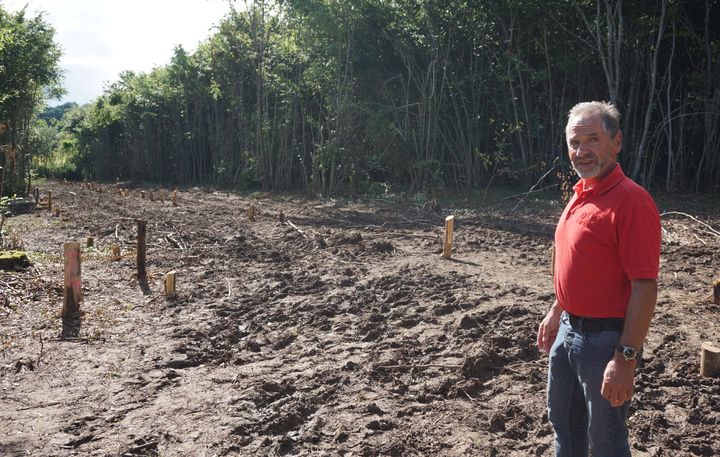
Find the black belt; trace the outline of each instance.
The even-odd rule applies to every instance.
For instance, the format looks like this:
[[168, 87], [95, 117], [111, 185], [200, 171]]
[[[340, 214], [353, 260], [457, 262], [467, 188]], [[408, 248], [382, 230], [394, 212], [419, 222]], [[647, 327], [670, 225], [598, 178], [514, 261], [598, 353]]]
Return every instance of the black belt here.
[[587, 318], [575, 316], [569, 313], [568, 314], [569, 320], [571, 327], [582, 332], [593, 333], [599, 333], [603, 331], [622, 331], [624, 327], [624, 319], [620, 318]]

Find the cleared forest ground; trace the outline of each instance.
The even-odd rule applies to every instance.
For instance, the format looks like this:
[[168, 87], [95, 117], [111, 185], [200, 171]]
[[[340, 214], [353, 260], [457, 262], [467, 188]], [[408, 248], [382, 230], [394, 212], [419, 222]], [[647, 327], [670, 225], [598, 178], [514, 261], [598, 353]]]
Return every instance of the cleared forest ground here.
[[[536, 326], [553, 299], [549, 252], [555, 223], [561, 209], [560, 202], [527, 201], [513, 211], [514, 201], [476, 208], [371, 202], [314, 201], [266, 196], [252, 197], [195, 188], [178, 191], [178, 208], [151, 189], [131, 189], [128, 197], [119, 196], [110, 185], [101, 193], [74, 185], [48, 184], [62, 212], [57, 218], [44, 208], [11, 217], [5, 225], [30, 254], [34, 266], [19, 272], [0, 271], [0, 455], [99, 456], [325, 455], [362, 456], [394, 455], [550, 456], [552, 436], [544, 405], [547, 360], [535, 347]], [[659, 300], [631, 410], [632, 444], [636, 456], [720, 456], [720, 381], [699, 376], [699, 349], [702, 341], [720, 342], [720, 308], [712, 303], [711, 288], [720, 259], [720, 207], [711, 200], [677, 199], [659, 203], [661, 211], [683, 211], [699, 221], [675, 213], [663, 216], [663, 242]], [[78, 338], [60, 339], [63, 273], [62, 242], [84, 240], [92, 235], [96, 246], [83, 249], [83, 315]], [[135, 263], [136, 219], [147, 219], [148, 288], [137, 282]], [[441, 260], [442, 222], [449, 213], [456, 216], [454, 260]], [[178, 298], [164, 299], [164, 275], [176, 269]], [[119, 244], [125, 257], [111, 261], [110, 245]], [[258, 208], [254, 223], [247, 220], [246, 211], [251, 204]]]

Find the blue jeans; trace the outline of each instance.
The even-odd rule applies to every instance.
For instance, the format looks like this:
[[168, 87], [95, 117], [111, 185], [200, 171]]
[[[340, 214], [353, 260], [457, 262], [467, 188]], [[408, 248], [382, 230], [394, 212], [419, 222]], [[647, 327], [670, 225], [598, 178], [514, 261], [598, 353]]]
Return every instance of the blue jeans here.
[[566, 313], [563, 313], [558, 334], [550, 352], [548, 383], [548, 416], [555, 433], [555, 457], [631, 457], [628, 441], [628, 431], [626, 423], [629, 402], [614, 408], [601, 394], [604, 370], [612, 358], [621, 335], [621, 331], [604, 331], [597, 333], [582, 332], [571, 327]]

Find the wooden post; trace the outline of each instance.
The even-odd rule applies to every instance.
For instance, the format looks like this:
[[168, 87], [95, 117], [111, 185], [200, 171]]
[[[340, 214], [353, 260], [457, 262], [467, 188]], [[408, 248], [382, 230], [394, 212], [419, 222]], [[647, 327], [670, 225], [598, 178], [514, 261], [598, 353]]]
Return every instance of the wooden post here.
[[78, 316], [82, 299], [81, 278], [80, 244], [72, 242], [64, 244], [64, 297], [62, 313], [61, 314], [63, 318], [73, 318]]
[[39, 189], [40, 188], [36, 187], [34, 189], [34, 194], [35, 204], [38, 205], [39, 203], [39, 198], [40, 194]]
[[48, 207], [49, 211], [52, 211], [52, 191], [49, 190], [48, 193]]
[[720, 348], [716, 347], [710, 342], [704, 342], [701, 347], [701, 375], [705, 377], [716, 377], [720, 376]]
[[281, 211], [279, 214], [279, 221], [280, 223], [284, 223], [285, 221], [285, 216], [283, 212]]
[[87, 237], [86, 242], [86, 246], [87, 248], [91, 248], [94, 247], [94, 238], [92, 237]]
[[442, 256], [447, 259], [451, 259], [452, 245], [453, 232], [454, 222], [454, 216], [447, 216], [445, 220], [445, 236], [444, 241], [443, 252]]
[[146, 231], [147, 221], [141, 220], [137, 220], [138, 227], [137, 250], [137, 276], [139, 280], [147, 280], [146, 263]]
[[166, 274], [165, 281], [165, 292], [166, 298], [174, 298], [176, 295], [176, 271], [171, 271]]
[[121, 253], [120, 248], [117, 244], [113, 244], [111, 248], [112, 254], [112, 260], [116, 261], [121, 259]]
[[719, 306], [720, 306], [720, 280], [716, 280], [714, 283], [713, 289], [714, 303]]
[[252, 222], [254, 221], [255, 217], [255, 208], [252, 204], [248, 209], [247, 213], [248, 215], [248, 219]]
[[173, 206], [176, 207], [178, 206], [177, 199], [177, 190], [174, 190], [172, 196], [172, 198]]
[[145, 197], [145, 191], [141, 191], [141, 199], [143, 199], [144, 201]]

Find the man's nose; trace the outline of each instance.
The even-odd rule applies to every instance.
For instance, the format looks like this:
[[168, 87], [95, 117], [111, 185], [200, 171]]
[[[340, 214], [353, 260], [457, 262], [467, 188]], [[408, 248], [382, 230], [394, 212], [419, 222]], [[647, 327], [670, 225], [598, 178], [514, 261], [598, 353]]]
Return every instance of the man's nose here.
[[587, 146], [583, 143], [582, 143], [578, 145], [575, 152], [577, 156], [582, 156], [588, 153], [588, 149]]

